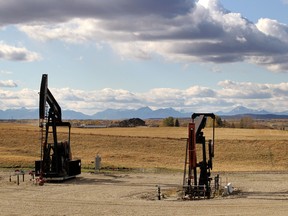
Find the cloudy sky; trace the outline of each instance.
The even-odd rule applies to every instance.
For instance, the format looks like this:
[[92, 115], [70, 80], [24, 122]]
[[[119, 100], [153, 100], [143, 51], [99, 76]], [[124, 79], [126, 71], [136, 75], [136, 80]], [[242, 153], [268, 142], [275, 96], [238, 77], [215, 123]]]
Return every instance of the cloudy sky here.
[[255, 109], [265, 109], [271, 111], [288, 111], [288, 0], [243, 0], [239, 1], [223, 0], [73, 0], [68, 0], [0, 0], [0, 110], [14, 108], [37, 108], [39, 88], [42, 74], [48, 74], [49, 88], [63, 109], [71, 109], [88, 114], [92, 114], [110, 108], [125, 108], [136, 109], [147, 105], [153, 109], [169, 107], [188, 112], [205, 112], [228, 111], [240, 105]]

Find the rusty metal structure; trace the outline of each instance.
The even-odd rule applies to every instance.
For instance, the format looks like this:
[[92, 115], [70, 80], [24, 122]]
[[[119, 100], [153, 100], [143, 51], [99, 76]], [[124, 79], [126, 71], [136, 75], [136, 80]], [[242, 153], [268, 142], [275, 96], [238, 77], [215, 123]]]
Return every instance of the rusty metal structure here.
[[[39, 125], [41, 133], [41, 155], [40, 160], [35, 161], [35, 175], [48, 180], [63, 180], [74, 177], [81, 173], [81, 159], [72, 160], [72, 156], [70, 144], [70, 138], [71, 126], [70, 122], [63, 122], [61, 108], [54, 97], [50, 91], [48, 87], [48, 75], [43, 73], [42, 77], [39, 96]], [[63, 138], [65, 140], [58, 141]]]
[[[184, 196], [191, 199], [200, 198], [210, 198], [212, 194], [211, 187], [211, 171], [213, 167], [212, 164], [212, 160], [214, 156], [215, 120], [215, 115], [212, 113], [194, 113], [191, 118], [192, 118], [192, 122], [188, 126], [188, 136], [186, 148], [186, 153], [184, 170], [183, 185]], [[212, 138], [207, 141], [206, 140], [202, 129], [204, 129], [206, 125], [207, 118], [212, 118], [213, 122], [212, 129]], [[208, 146], [208, 152], [206, 151]], [[198, 154], [200, 151], [200, 155]]]

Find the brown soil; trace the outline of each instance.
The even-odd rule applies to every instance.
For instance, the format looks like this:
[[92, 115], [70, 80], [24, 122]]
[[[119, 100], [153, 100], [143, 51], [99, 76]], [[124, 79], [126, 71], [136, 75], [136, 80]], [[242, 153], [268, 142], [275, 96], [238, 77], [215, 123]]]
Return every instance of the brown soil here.
[[[182, 173], [164, 173], [142, 172], [135, 173], [131, 172], [98, 174], [84, 173], [78, 177], [62, 183], [45, 183], [44, 186], [34, 185], [26, 173], [24, 183], [20, 177], [20, 184], [16, 185], [16, 177], [13, 175], [11, 183], [9, 180], [9, 172], [3, 170], [0, 174], [0, 203], [1, 215], [278, 215], [287, 215], [288, 209], [288, 172], [240, 172], [220, 173], [223, 185], [231, 182], [235, 190], [234, 194], [224, 197], [221, 196], [208, 200], [185, 201], [181, 199]], [[161, 201], [157, 199], [157, 185], [160, 185], [161, 191], [164, 196]]]

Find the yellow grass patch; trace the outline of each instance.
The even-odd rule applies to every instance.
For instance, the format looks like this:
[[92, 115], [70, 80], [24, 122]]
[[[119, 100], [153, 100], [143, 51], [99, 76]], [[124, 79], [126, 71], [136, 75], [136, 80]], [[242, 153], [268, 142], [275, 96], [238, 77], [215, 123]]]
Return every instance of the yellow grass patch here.
[[[81, 158], [83, 167], [94, 166], [91, 162], [97, 154], [101, 154], [103, 166], [109, 166], [135, 168], [162, 168], [183, 170], [184, 164], [187, 132], [187, 128], [167, 128], [163, 127], [155, 128], [142, 128], [98, 128], [92, 129], [72, 128], [71, 141], [71, 145], [73, 157]], [[284, 170], [288, 169], [288, 131], [261, 129], [228, 129], [216, 128], [215, 154], [213, 171], [251, 171]], [[0, 123], [0, 167], [15, 166], [34, 166], [34, 161], [40, 158], [40, 131], [37, 125]], [[211, 137], [211, 128], [205, 128], [204, 133], [207, 139]]]

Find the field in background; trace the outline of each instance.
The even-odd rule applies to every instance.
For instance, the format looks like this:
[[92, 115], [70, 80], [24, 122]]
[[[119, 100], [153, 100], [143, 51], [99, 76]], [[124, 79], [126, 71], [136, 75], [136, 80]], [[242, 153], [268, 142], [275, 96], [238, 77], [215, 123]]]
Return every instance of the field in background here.
[[[92, 162], [97, 154], [102, 155], [102, 166], [132, 168], [163, 169], [183, 170], [184, 164], [185, 152], [187, 133], [187, 128], [183, 127], [176, 128], [164, 127], [153, 128], [145, 127], [137, 128], [72, 128], [71, 145], [73, 157], [81, 158], [82, 162], [82, 167], [91, 168], [94, 166]], [[288, 131], [273, 130], [267, 129], [240, 129], [216, 128], [214, 170], [219, 171], [263, 171], [288, 170]], [[34, 167], [34, 161], [40, 158], [40, 131], [37, 125], [13, 123], [0, 123], [0, 167]], [[204, 132], [208, 140], [211, 130], [207, 127]]]

